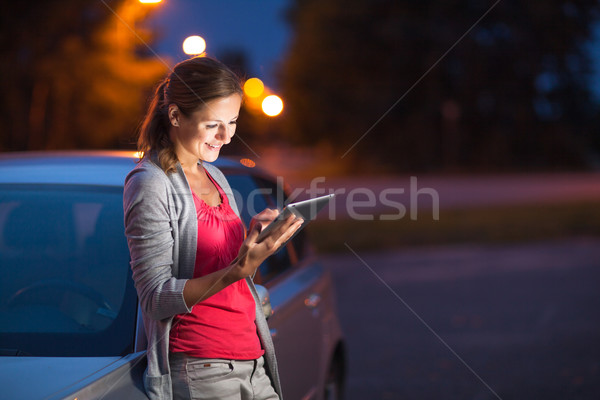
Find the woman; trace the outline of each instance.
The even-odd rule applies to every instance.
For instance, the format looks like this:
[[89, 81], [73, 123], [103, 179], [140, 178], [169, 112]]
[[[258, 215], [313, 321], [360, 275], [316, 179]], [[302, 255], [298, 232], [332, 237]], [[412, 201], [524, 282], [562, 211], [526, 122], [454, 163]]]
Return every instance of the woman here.
[[303, 222], [290, 217], [285, 225], [261, 242], [256, 242], [257, 234], [279, 214], [276, 210], [265, 210], [255, 217], [246, 237], [231, 189], [222, 173], [208, 162], [216, 161], [222, 147], [230, 142], [235, 130], [243, 93], [239, 78], [219, 61], [205, 57], [197, 57], [179, 63], [157, 89], [141, 128], [138, 146], [145, 156], [126, 178], [124, 194], [125, 229], [131, 256], [133, 276], [141, 306], [148, 342], [148, 365], [144, 378], [146, 392], [151, 399], [279, 399], [281, 392], [272, 342], [251, 278], [260, 264], [294, 233]]

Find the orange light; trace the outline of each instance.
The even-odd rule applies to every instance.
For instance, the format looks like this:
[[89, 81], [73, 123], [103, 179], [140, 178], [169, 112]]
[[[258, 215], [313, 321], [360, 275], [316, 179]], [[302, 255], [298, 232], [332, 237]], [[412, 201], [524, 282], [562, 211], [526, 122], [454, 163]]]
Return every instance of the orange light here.
[[163, 0], [139, 0], [140, 3], [145, 4], [156, 4], [161, 2]]
[[249, 168], [254, 168], [256, 165], [254, 161], [250, 159], [246, 158], [242, 159], [240, 161], [241, 164]]
[[190, 36], [185, 39], [182, 46], [185, 54], [192, 55], [198, 55], [203, 53], [206, 49], [206, 42], [202, 37], [194, 35], [195, 36]]
[[139, 152], [134, 152], [133, 155], [135, 158], [142, 159], [144, 155], [144, 152], [141, 152], [137, 151]]
[[268, 116], [273, 117], [278, 115], [282, 112], [283, 108], [283, 102], [280, 97], [274, 95], [270, 95], [265, 98], [262, 103], [262, 109], [264, 113]]
[[250, 78], [245, 82], [244, 87], [244, 92], [248, 97], [252, 97], [253, 98], [258, 97], [262, 95], [264, 91], [264, 85], [262, 81], [260, 79], [256, 78]]

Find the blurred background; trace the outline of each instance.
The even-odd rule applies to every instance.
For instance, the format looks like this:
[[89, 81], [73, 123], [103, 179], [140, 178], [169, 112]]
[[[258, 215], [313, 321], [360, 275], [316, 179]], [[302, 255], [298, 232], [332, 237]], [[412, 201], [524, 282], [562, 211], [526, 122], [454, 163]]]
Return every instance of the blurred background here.
[[247, 102], [239, 131], [247, 146], [236, 140], [237, 152], [277, 144], [327, 152], [335, 159], [335, 168], [355, 172], [369, 170], [385, 172], [528, 171], [584, 170], [600, 168], [600, 135], [598, 128], [600, 107], [598, 2], [594, 1], [531, 1], [526, 6], [515, 1], [487, 2], [451, 1], [302, 1], [218, 2], [183, 0], [88, 0], [2, 2], [1, 117], [3, 129], [0, 151], [78, 148], [130, 148], [148, 96], [155, 83], [177, 62], [188, 57], [181, 46], [186, 37], [196, 35], [205, 39], [205, 53], [221, 59], [247, 78], [260, 78], [266, 87], [265, 94], [277, 94], [285, 102], [284, 111], [275, 118], [252, 112], [252, 101]]
[[[317, 175], [325, 178], [320, 188], [339, 191], [335, 223], [323, 217], [308, 226], [316, 246], [336, 278], [340, 310], [349, 345], [348, 399], [494, 399], [499, 398], [600, 399], [600, 147], [600, 2], [589, 0], [413, 1], [283, 0], [241, 1], [163, 0], [156, 3], [133, 0], [34, 0], [0, 2], [0, 152], [73, 149], [134, 149], [137, 130], [153, 87], [177, 62], [194, 55], [206, 54], [223, 60], [248, 81], [237, 135], [223, 154], [251, 158], [295, 188], [306, 189]], [[380, 196], [387, 189], [394, 189], [394, 198]]]

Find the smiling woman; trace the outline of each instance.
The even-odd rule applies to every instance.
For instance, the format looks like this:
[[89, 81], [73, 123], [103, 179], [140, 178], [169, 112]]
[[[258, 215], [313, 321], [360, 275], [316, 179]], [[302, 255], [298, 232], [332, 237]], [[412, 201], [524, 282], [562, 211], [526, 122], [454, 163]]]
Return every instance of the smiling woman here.
[[243, 94], [240, 79], [221, 62], [207, 57], [197, 57], [179, 63], [157, 89], [140, 134], [139, 149], [145, 154], [139, 164], [126, 178], [124, 193], [125, 229], [131, 256], [131, 265], [148, 337], [148, 367], [143, 381], [149, 398], [201, 399], [239, 399], [276, 400], [282, 398], [272, 339], [252, 278], [261, 264], [295, 233], [303, 221], [292, 216], [280, 227], [271, 231], [262, 242], [257, 239], [259, 232], [278, 215], [278, 211], [266, 209], [254, 218], [247, 235], [231, 188], [223, 173], [210, 163], [217, 160], [222, 146], [229, 143], [235, 131]]
[[[180, 129], [179, 123], [184, 124], [186, 130], [189, 134], [194, 129], [207, 129], [224, 121], [235, 126], [240, 107], [233, 97], [227, 106], [215, 108], [217, 104], [207, 105], [215, 100], [220, 104], [226, 99], [232, 96], [238, 97], [240, 103], [242, 94], [240, 79], [221, 63], [208, 57], [195, 57], [178, 64], [167, 78], [161, 82], [157, 88], [153, 99], [141, 128], [138, 144], [139, 151], [148, 154], [152, 151], [157, 152], [161, 167], [166, 172], [174, 171], [177, 160], [175, 145], [171, 135], [173, 128]], [[198, 159], [202, 159], [196, 151], [188, 150]], [[192, 127], [192, 123], [196, 123], [196, 128]]]
[[209, 162], [213, 162], [218, 158], [221, 147], [229, 143], [235, 132], [239, 112], [241, 104], [241, 96], [237, 93], [230, 96], [207, 102], [205, 106], [187, 115], [181, 112], [176, 104], [169, 105], [169, 118], [171, 123], [170, 138], [173, 143], [179, 160], [184, 168], [195, 167], [198, 159]]

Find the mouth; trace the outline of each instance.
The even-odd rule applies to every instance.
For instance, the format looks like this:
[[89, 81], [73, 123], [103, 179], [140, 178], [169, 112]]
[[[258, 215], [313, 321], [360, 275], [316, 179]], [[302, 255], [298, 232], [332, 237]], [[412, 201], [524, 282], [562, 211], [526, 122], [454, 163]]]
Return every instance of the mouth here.
[[208, 144], [207, 142], [207, 147], [208, 145], [209, 149], [216, 151], [221, 149], [222, 145], [216, 145]]

